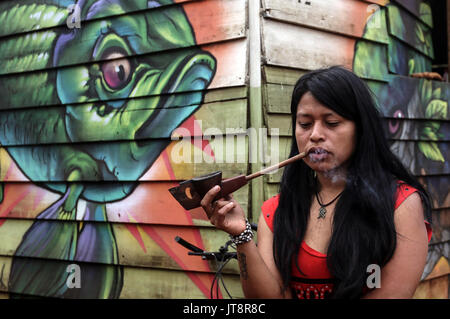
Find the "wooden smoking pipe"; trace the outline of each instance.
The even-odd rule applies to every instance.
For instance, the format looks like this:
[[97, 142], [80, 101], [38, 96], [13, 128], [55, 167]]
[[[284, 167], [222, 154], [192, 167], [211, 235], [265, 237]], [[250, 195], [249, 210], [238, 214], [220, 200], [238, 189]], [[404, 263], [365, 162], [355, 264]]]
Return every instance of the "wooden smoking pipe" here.
[[169, 189], [170, 192], [179, 203], [187, 210], [199, 207], [202, 199], [210, 189], [217, 185], [221, 186], [221, 190], [214, 200], [222, 198], [229, 194], [234, 192], [248, 183], [248, 181], [283, 167], [306, 156], [306, 152], [303, 152], [279, 163], [252, 174], [248, 175], [241, 175], [223, 180], [221, 171], [216, 172], [181, 182], [179, 186]]

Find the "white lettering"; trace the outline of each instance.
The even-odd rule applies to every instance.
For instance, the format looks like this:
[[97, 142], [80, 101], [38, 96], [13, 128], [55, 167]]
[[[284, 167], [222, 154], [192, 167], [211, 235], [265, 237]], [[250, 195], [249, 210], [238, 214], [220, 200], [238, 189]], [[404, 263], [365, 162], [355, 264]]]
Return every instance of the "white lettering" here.
[[81, 270], [78, 264], [71, 264], [66, 268], [66, 272], [69, 272], [70, 274], [67, 279], [66, 283], [67, 287], [71, 289], [74, 288], [81, 288]]
[[77, 29], [81, 28], [81, 10], [79, 6], [75, 4], [71, 4], [68, 8], [68, 9], [70, 13], [66, 21], [67, 27], [70, 29], [77, 28]]
[[370, 289], [376, 288], [380, 288], [381, 286], [381, 273], [380, 266], [376, 264], [372, 264], [368, 266], [366, 271], [367, 273], [371, 273], [368, 277], [366, 281], [367, 287]]

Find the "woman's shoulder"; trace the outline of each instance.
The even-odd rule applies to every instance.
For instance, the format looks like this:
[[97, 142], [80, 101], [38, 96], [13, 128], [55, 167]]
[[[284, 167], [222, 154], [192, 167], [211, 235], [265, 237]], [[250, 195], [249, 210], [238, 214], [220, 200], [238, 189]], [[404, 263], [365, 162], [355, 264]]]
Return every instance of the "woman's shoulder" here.
[[271, 230], [273, 233], [273, 220], [275, 212], [278, 206], [279, 200], [279, 194], [275, 195], [265, 201], [264, 201], [261, 208], [262, 212], [262, 214], [268, 226]]
[[419, 191], [417, 189], [410, 185], [400, 180], [398, 181], [397, 182], [397, 187], [395, 199], [395, 209], [396, 209], [412, 194]]
[[276, 209], [278, 205], [279, 201], [280, 194], [276, 194], [265, 201], [263, 203], [262, 208], [267, 210], [268, 209]]
[[[397, 185], [395, 205], [395, 210], [397, 210], [401, 204], [405, 202], [411, 195], [419, 191], [417, 189], [410, 185], [402, 181], [397, 181]], [[428, 243], [431, 239], [432, 235], [432, 228], [430, 224], [427, 220], [424, 220], [424, 221], [426, 228], [428, 240]], [[413, 199], [413, 202], [418, 202], [418, 205], [421, 205], [421, 200], [419, 196], [419, 199]], [[421, 214], [420, 218], [422, 219], [423, 217]]]

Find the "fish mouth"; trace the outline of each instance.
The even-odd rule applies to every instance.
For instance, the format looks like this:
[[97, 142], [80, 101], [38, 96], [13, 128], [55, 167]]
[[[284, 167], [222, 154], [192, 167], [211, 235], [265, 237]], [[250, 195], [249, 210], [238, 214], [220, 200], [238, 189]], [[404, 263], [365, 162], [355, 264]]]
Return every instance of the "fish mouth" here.
[[211, 82], [215, 71], [216, 62], [213, 56], [206, 52], [201, 52], [188, 55], [180, 60], [174, 62], [167, 69], [171, 70], [170, 74], [163, 72], [159, 81], [168, 82], [161, 91], [160, 101], [152, 114], [135, 133], [135, 139], [138, 145], [145, 145], [145, 141], [150, 138], [157, 139], [169, 139], [173, 131], [192, 114], [194, 113], [203, 102], [204, 90]]

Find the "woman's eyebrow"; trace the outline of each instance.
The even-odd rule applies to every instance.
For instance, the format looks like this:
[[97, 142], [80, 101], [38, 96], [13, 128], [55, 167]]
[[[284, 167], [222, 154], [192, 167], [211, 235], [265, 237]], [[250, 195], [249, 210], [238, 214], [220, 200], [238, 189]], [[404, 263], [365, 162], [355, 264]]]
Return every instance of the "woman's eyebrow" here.
[[[302, 117], [311, 117], [313, 116], [309, 113], [298, 112], [296, 116], [297, 118]], [[335, 116], [337, 114], [330, 112], [328, 113], [321, 114], [321, 117]]]
[[312, 115], [308, 113], [298, 112], [296, 116], [298, 118], [303, 116], [304, 117], [311, 117]]

